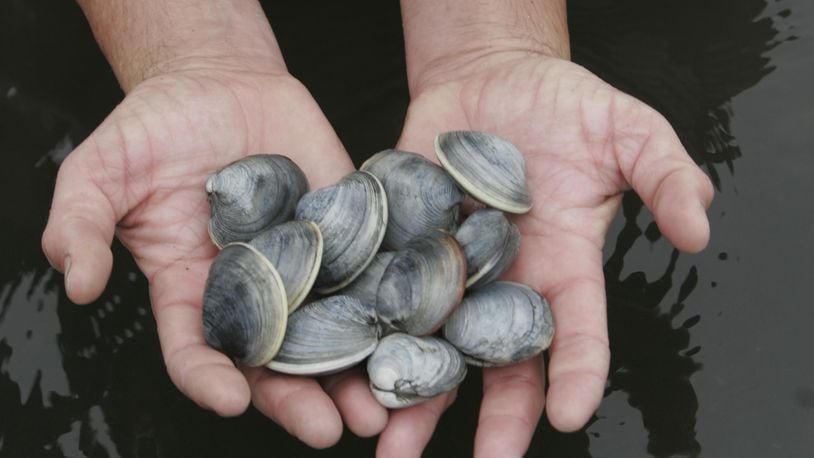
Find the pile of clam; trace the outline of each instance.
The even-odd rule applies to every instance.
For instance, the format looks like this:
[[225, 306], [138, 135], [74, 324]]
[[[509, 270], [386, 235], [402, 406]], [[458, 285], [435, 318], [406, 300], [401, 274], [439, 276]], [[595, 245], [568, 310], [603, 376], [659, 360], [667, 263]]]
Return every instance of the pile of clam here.
[[[289, 158], [277, 155], [253, 155], [229, 165], [211, 176], [205, 185], [211, 205], [210, 237], [221, 250], [210, 268], [203, 301], [203, 328], [207, 343], [244, 366], [263, 366], [286, 374], [323, 375], [349, 368], [366, 360], [372, 395], [386, 407], [397, 408], [412, 405], [453, 389], [466, 377], [466, 363], [479, 366], [507, 365], [533, 356], [548, 348], [555, 330], [547, 301], [527, 285], [495, 280], [511, 266], [520, 249], [520, 231], [502, 212], [525, 213], [532, 207], [526, 184], [523, 157], [514, 145], [496, 136], [478, 132], [448, 132], [436, 137], [436, 153], [443, 168], [417, 154], [396, 150], [381, 151], [335, 185], [309, 192], [306, 176]], [[459, 225], [464, 191], [487, 207], [473, 212]]]

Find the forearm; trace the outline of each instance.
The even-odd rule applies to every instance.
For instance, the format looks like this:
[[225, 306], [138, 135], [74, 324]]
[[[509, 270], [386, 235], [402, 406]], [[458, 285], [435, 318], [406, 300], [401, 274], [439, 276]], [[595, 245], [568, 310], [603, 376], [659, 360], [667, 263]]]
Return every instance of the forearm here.
[[78, 0], [89, 22], [100, 47], [110, 63], [121, 85], [126, 92], [145, 79], [160, 73], [196, 65], [207, 65], [239, 68], [248, 64], [260, 71], [284, 71], [285, 67], [279, 48], [260, 5], [254, 0]]
[[565, 58], [570, 57], [565, 0], [415, 0], [400, 0], [404, 25], [406, 60], [411, 91], [418, 85], [439, 77], [438, 74], [465, 70], [469, 64], [475, 64], [482, 57], [507, 51], [540, 53]]

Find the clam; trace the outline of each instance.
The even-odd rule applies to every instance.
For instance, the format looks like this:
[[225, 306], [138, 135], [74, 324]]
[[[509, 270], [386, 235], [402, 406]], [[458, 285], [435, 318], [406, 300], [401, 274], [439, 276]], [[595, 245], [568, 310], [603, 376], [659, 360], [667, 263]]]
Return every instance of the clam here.
[[351, 296], [374, 305], [375, 305], [378, 288], [385, 270], [395, 255], [395, 252], [380, 252], [374, 258], [364, 271], [352, 282], [336, 293]]
[[387, 250], [400, 250], [413, 238], [437, 228], [453, 231], [457, 227], [460, 205], [465, 196], [446, 172], [437, 165], [415, 153], [389, 149], [378, 153], [366, 161], [360, 168], [377, 176], [384, 186], [388, 199], [390, 218], [383, 244]]
[[212, 347], [224, 353], [243, 366], [260, 366], [269, 362], [277, 352], [282, 342], [286, 327], [288, 311], [286, 294], [281, 278], [270, 262], [252, 246], [242, 243], [233, 243], [224, 247], [215, 258], [210, 268], [205, 288], [202, 311], [203, 329], [205, 340]]
[[508, 220], [502, 212], [492, 209], [482, 209], [471, 214], [462, 224], [455, 236], [462, 247], [466, 257], [468, 278], [466, 284], [467, 288], [475, 288], [490, 283], [495, 280], [512, 265], [519, 252], [520, 246], [520, 234], [516, 225]]
[[289, 313], [295, 310], [306, 297], [314, 284], [321, 262], [323, 246], [322, 237], [319, 228], [315, 223], [308, 221], [291, 221], [270, 228], [253, 239], [249, 243], [265, 256], [277, 270], [284, 285], [287, 296]]
[[290, 316], [285, 338], [277, 355], [266, 367], [282, 373], [301, 375], [320, 375], [339, 371], [355, 365], [373, 352], [378, 342], [379, 330], [375, 310], [372, 305], [348, 296], [331, 296], [302, 306]]
[[497, 136], [481, 132], [457, 131], [439, 134], [435, 140], [436, 155], [444, 168], [467, 193], [488, 206], [512, 213], [526, 213], [531, 209], [532, 201], [525, 180], [525, 165], [522, 153], [511, 143]]
[[267, 154], [246, 157], [230, 164], [210, 176], [206, 183], [206, 189], [211, 207], [211, 217], [209, 227], [210, 236], [214, 244], [221, 247], [230, 242], [250, 240], [269, 227], [291, 219], [298, 201], [308, 190], [308, 182], [302, 171], [293, 161], [284, 156]]
[[324, 294], [333, 292], [345, 286], [355, 279], [371, 261], [380, 247], [387, 226], [388, 208], [384, 188], [375, 176], [366, 172], [357, 171], [348, 175], [335, 185], [315, 190], [303, 196], [297, 206], [295, 214], [297, 219], [313, 221], [319, 226], [324, 242], [322, 262], [314, 287], [316, 291]]
[[518, 362], [531, 357], [545, 350], [550, 345], [554, 332], [554, 325], [549, 306], [546, 300], [530, 287], [518, 283], [498, 281], [487, 285], [468, 294], [457, 309], [451, 314], [443, 329], [444, 337], [465, 355], [466, 361], [471, 364], [481, 366], [499, 366]]
[[415, 335], [425, 335], [433, 333], [441, 326], [448, 315], [459, 304], [465, 288], [466, 262], [462, 249], [453, 236], [444, 231], [437, 230], [413, 240], [402, 250], [397, 252], [385, 270], [378, 288], [376, 306], [380, 320], [389, 328]]
[[433, 337], [418, 337], [397, 333], [383, 338], [375, 351], [368, 360], [367, 367], [371, 391], [379, 403], [388, 408], [401, 408], [414, 405], [451, 390], [461, 383], [466, 375], [466, 367], [463, 357], [453, 346], [441, 339]]

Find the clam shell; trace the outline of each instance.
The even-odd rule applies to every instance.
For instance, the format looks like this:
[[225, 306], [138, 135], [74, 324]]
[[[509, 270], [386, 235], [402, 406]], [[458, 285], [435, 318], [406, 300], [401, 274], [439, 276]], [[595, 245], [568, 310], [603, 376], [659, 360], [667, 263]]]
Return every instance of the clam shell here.
[[210, 176], [206, 183], [206, 188], [211, 208], [211, 217], [209, 227], [210, 236], [214, 244], [220, 247], [234, 241], [249, 241], [267, 228], [291, 219], [298, 201], [308, 190], [308, 182], [302, 170], [292, 161], [285, 156], [265, 154], [246, 157], [230, 164]]
[[414, 405], [451, 390], [461, 383], [466, 375], [466, 365], [462, 356], [453, 346], [441, 339], [433, 337], [418, 337], [397, 333], [383, 338], [366, 364], [372, 393], [379, 403], [388, 408], [401, 408]]
[[520, 250], [520, 233], [516, 225], [508, 220], [502, 212], [492, 209], [482, 209], [471, 214], [462, 224], [455, 236], [462, 247], [467, 261], [467, 288], [476, 288], [494, 281], [512, 265]]
[[278, 271], [287, 292], [289, 313], [295, 310], [308, 295], [316, 279], [317, 273], [321, 264], [323, 245], [322, 237], [319, 228], [315, 223], [308, 221], [292, 221], [272, 227], [253, 239], [249, 243], [265, 256]]
[[264, 365], [274, 357], [281, 345], [286, 327], [288, 313], [286, 293], [282, 281], [275, 269], [267, 259], [254, 248], [244, 243], [233, 243], [226, 246], [215, 258], [210, 268], [205, 288], [202, 311], [203, 329], [205, 340], [212, 347], [224, 353], [242, 365], [251, 367]]
[[395, 255], [395, 252], [380, 252], [374, 258], [364, 271], [352, 282], [336, 293], [355, 297], [370, 304], [375, 305], [377, 300], [377, 291], [385, 270]]
[[532, 357], [548, 348], [554, 335], [554, 325], [549, 306], [546, 300], [530, 287], [517, 283], [500, 281], [489, 284], [468, 294], [457, 309], [450, 316], [443, 330], [446, 339], [464, 354], [468, 363], [480, 366], [495, 366], [511, 364]]
[[467, 193], [487, 205], [511, 213], [526, 213], [532, 208], [531, 197], [526, 185], [525, 174], [525, 165], [522, 153], [511, 143], [497, 136], [481, 132], [457, 131], [439, 134], [435, 140], [436, 155], [444, 168]]
[[377, 292], [376, 308], [380, 319], [387, 327], [414, 335], [425, 335], [433, 333], [441, 326], [448, 315], [460, 302], [465, 288], [466, 264], [462, 249], [453, 236], [441, 230], [436, 230], [424, 236], [414, 239], [401, 251], [397, 252], [385, 270]]
[[380, 334], [375, 311], [372, 305], [348, 296], [331, 296], [302, 306], [289, 317], [288, 328], [280, 350], [267, 367], [278, 372], [299, 375], [320, 375], [339, 371], [355, 365], [373, 352], [376, 347]]
[[324, 294], [330, 293], [340, 289], [354, 280], [372, 260], [380, 246], [387, 226], [388, 214], [387, 200], [384, 189], [376, 177], [366, 172], [357, 171], [346, 176], [335, 185], [310, 192], [303, 197], [297, 206], [295, 214], [297, 219], [313, 221], [318, 225], [323, 237], [324, 244], [322, 263], [314, 287], [317, 292]]
[[411, 152], [389, 149], [378, 153], [370, 158], [360, 168], [378, 177], [386, 190], [390, 212], [390, 218], [383, 244], [387, 250], [401, 250], [411, 239], [437, 228], [453, 231], [458, 225], [460, 205], [465, 196], [452, 179], [442, 168], [421, 156]]

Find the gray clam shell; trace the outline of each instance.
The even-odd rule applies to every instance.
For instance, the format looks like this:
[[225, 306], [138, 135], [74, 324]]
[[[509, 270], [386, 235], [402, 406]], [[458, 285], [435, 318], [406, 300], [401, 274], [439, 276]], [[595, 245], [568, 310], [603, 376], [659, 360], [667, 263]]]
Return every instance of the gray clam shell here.
[[224, 353], [242, 365], [251, 367], [264, 365], [274, 357], [281, 345], [286, 327], [288, 313], [286, 293], [281, 279], [271, 263], [251, 246], [241, 243], [234, 243], [226, 246], [215, 258], [210, 268], [205, 288], [202, 311], [203, 329], [205, 340], [212, 347]]
[[209, 227], [210, 236], [214, 244], [220, 247], [234, 241], [249, 241], [268, 227], [291, 219], [298, 200], [308, 189], [308, 182], [303, 172], [292, 160], [280, 155], [255, 155], [233, 162], [210, 176], [205, 185], [211, 208], [211, 217]]
[[376, 350], [368, 360], [367, 367], [371, 391], [379, 403], [388, 408], [402, 408], [414, 405], [451, 390], [461, 383], [466, 375], [466, 365], [462, 356], [452, 345], [441, 339], [433, 337], [416, 337], [404, 334], [392, 334], [382, 339]]
[[380, 319], [388, 328], [414, 335], [427, 335], [436, 331], [455, 307], [459, 304], [465, 288], [466, 270], [466, 261], [461, 247], [452, 235], [440, 230], [436, 230], [426, 235], [413, 240], [405, 248], [397, 253], [388, 265], [382, 277], [377, 294], [376, 308]]
[[385, 270], [395, 255], [395, 252], [380, 252], [374, 258], [364, 271], [352, 282], [336, 293], [355, 297], [370, 304], [375, 305], [377, 300], [377, 291]]
[[453, 231], [457, 227], [460, 205], [465, 196], [452, 179], [442, 168], [421, 156], [411, 152], [389, 149], [378, 153], [366, 161], [360, 168], [377, 176], [384, 186], [388, 199], [390, 218], [383, 244], [387, 250], [401, 250], [411, 239], [437, 228]]
[[342, 288], [355, 279], [371, 261], [380, 247], [387, 226], [388, 212], [387, 200], [384, 189], [376, 177], [366, 172], [357, 171], [348, 175], [335, 185], [315, 190], [303, 196], [296, 208], [296, 219], [314, 221], [319, 226], [324, 242], [322, 263], [314, 287], [316, 291], [324, 294], [333, 292]]
[[494, 281], [512, 265], [520, 250], [520, 233], [516, 225], [508, 220], [502, 212], [494, 209], [482, 209], [473, 213], [464, 221], [455, 236], [463, 248], [467, 262], [467, 288], [476, 288]]
[[526, 185], [525, 174], [525, 163], [522, 153], [511, 143], [497, 136], [481, 132], [457, 131], [439, 134], [435, 140], [436, 155], [444, 168], [467, 193], [487, 205], [511, 213], [526, 213], [532, 208], [531, 197]]
[[518, 362], [536, 355], [548, 348], [554, 335], [554, 325], [549, 306], [546, 300], [530, 287], [517, 283], [500, 281], [492, 283], [474, 291], [466, 296], [459, 307], [450, 316], [443, 330], [446, 339], [464, 354], [468, 363], [480, 366], [499, 366]]
[[323, 246], [322, 237], [319, 228], [315, 223], [308, 221], [291, 221], [270, 228], [253, 239], [249, 243], [265, 256], [278, 271], [287, 292], [289, 313], [294, 311], [308, 295], [315, 281], [321, 262]]
[[280, 350], [267, 367], [278, 372], [299, 375], [319, 375], [336, 372], [357, 364], [373, 352], [376, 347], [380, 333], [375, 310], [372, 305], [348, 296], [332, 296], [302, 306], [289, 317], [288, 328]]

